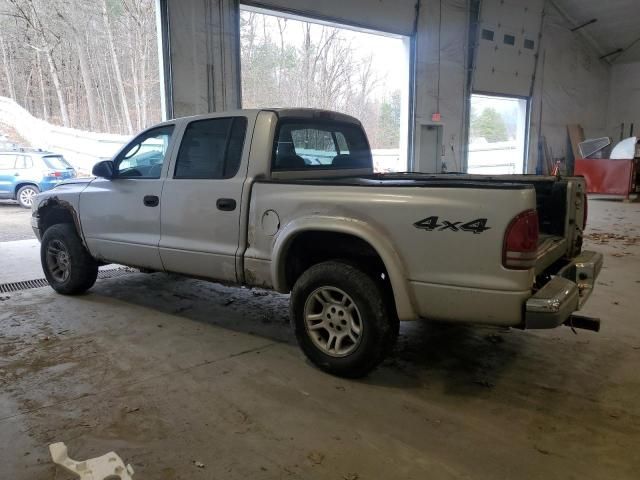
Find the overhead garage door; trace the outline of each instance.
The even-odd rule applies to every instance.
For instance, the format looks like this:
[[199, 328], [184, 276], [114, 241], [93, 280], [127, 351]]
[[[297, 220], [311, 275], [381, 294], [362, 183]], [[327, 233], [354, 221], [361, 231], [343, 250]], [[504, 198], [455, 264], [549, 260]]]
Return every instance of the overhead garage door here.
[[416, 9], [416, 0], [379, 0], [375, 1], [367, 0], [327, 0], [323, 1], [311, 0], [297, 0], [293, 2], [289, 0], [264, 0], [259, 2], [245, 1], [241, 3], [267, 8], [277, 9], [319, 19], [324, 19], [385, 32], [406, 35], [412, 35]]
[[481, 7], [478, 44], [476, 52], [473, 86], [473, 91], [520, 96], [529, 96], [534, 72], [543, 7], [543, 0], [516, 1], [484, 0]]

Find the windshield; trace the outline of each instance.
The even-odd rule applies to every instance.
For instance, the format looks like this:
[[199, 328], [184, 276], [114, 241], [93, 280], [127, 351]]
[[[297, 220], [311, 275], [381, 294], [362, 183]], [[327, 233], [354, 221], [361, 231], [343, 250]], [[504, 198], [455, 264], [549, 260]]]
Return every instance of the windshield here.
[[61, 170], [70, 169], [73, 167], [61, 156], [47, 156], [42, 158], [46, 165], [50, 168], [56, 170]]
[[353, 169], [372, 168], [372, 157], [368, 142], [364, 133], [360, 126], [348, 123], [306, 120], [284, 120], [279, 125], [277, 138], [274, 147], [273, 170]]

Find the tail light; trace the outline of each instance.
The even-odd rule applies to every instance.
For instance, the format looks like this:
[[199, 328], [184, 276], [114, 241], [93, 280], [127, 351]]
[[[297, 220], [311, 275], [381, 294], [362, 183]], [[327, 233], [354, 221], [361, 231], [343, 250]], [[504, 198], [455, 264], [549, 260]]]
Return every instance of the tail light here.
[[49, 171], [48, 174], [48, 176], [53, 177], [58, 177], [62, 176], [62, 172], [58, 171]]
[[535, 264], [539, 236], [538, 215], [536, 210], [528, 210], [521, 213], [514, 218], [509, 225], [504, 236], [503, 253], [503, 266], [512, 269], [527, 269], [532, 268]]

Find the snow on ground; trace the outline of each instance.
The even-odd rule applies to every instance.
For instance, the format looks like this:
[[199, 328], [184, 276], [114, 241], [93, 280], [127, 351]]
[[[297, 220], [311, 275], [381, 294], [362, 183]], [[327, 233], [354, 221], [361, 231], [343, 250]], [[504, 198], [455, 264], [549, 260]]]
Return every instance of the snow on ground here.
[[[88, 174], [95, 163], [101, 159], [110, 158], [132, 137], [129, 136], [85, 131], [53, 125], [35, 117], [11, 99], [6, 97], [0, 97], [0, 132], [7, 136], [9, 141], [15, 143], [16, 138], [26, 144], [18, 145], [52, 151], [61, 154], [81, 173]], [[7, 148], [10, 146], [4, 143], [0, 148]]]

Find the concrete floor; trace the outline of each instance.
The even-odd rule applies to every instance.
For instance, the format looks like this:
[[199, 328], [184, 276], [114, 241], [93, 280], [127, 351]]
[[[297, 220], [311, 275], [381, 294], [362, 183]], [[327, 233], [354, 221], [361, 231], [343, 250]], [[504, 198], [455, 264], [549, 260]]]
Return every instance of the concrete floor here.
[[[287, 324], [287, 297], [266, 292], [233, 288], [160, 274], [139, 274], [99, 281], [89, 294], [74, 298], [60, 296], [45, 287], [0, 296], [0, 479], [71, 479], [49, 462], [47, 444], [65, 440], [71, 456], [82, 460], [114, 450], [137, 471], [135, 479], [446, 479], [451, 478], [636, 479], [640, 470], [640, 294], [640, 205], [595, 199], [590, 202], [590, 247], [606, 253], [606, 265], [584, 313], [603, 317], [603, 328], [599, 334], [562, 328], [551, 331], [529, 332], [415, 322], [403, 324], [397, 349], [384, 365], [363, 381], [348, 381], [325, 375], [310, 366], [296, 346]], [[25, 264], [37, 261], [37, 249], [14, 247], [12, 259], [22, 250]], [[0, 243], [0, 269], [7, 261], [9, 243]], [[603, 238], [612, 232], [624, 238]]]
[[30, 239], [35, 238], [30, 225], [30, 218], [31, 214], [30, 210], [19, 207], [17, 202], [10, 200], [0, 200], [0, 242], [5, 242], [9, 241]]

